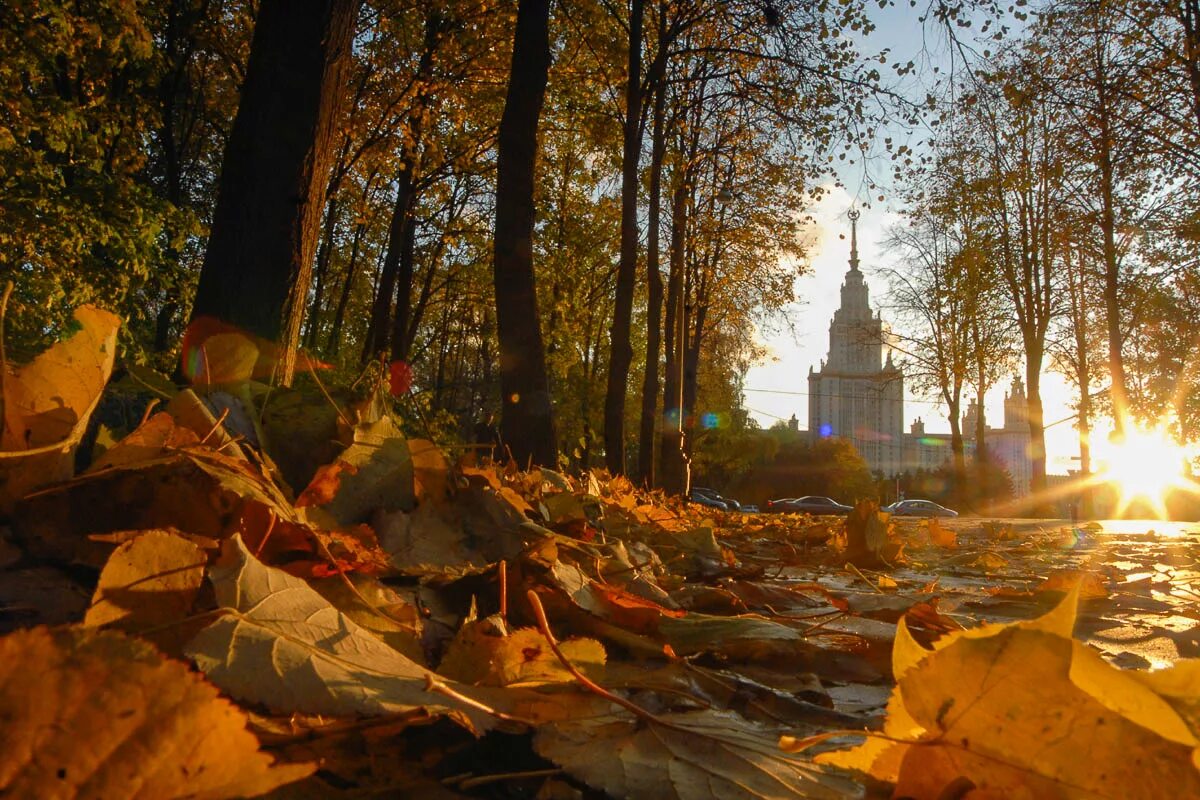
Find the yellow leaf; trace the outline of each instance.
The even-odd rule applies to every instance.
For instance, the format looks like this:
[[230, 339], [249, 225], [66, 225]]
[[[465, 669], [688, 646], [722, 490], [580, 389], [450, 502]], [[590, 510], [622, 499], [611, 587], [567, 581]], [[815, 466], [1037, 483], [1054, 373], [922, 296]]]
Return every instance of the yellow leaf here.
[[928, 531], [931, 542], [937, 546], [949, 549], [957, 548], [956, 532], [943, 527], [937, 518], [930, 518], [928, 521]]
[[246, 727], [246, 716], [187, 666], [165, 658], [151, 646], [114, 631], [39, 628], [15, 633], [0, 639], [0, 768], [0, 796], [15, 797], [147, 798], [156, 800], [180, 797], [216, 799], [259, 795], [313, 773], [314, 764], [275, 765]]
[[[901, 624], [893, 659], [898, 682], [888, 706], [883, 738], [874, 737], [853, 750], [822, 755], [818, 761], [858, 769], [896, 784], [896, 796], [936, 797], [960, 785], [980, 797], [1137, 797], [1194, 796], [1200, 792], [1200, 774], [1193, 762], [1197, 736], [1177, 710], [1138, 675], [1116, 669], [1079, 642], [1070, 639], [1079, 593], [1077, 585], [1057, 608], [1037, 620], [950, 633], [937, 641], [932, 651], [921, 651]], [[1183, 682], [1170, 678], [1163, 685], [1180, 688]]]
[[113, 552], [103, 569], [83, 624], [88, 627], [111, 625], [133, 632], [182, 619], [190, 611], [203, 579], [206, 557], [198, 546], [184, 538], [166, 531], [155, 530], [125, 542]]
[[57, 343], [24, 366], [8, 365], [0, 379], [4, 398], [2, 431], [0, 435], [0, 513], [7, 514], [21, 497], [44, 485], [70, 478], [74, 470], [74, 453], [113, 368], [119, 319], [113, 314], [91, 306], [82, 306], [75, 311], [75, 319], [80, 327], [70, 338]]

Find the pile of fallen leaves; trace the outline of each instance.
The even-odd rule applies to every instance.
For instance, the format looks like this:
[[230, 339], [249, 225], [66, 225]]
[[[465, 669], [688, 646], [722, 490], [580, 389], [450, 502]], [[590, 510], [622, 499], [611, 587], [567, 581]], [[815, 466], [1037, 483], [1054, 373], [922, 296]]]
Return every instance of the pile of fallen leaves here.
[[[0, 795], [17, 797], [356, 797], [368, 795], [582, 797], [852, 797], [881, 792], [917, 797], [1153, 797], [1199, 793], [1200, 661], [1183, 660], [1159, 671], [1120, 670], [1072, 636], [1078, 602], [1099, 573], [1084, 567], [1025, 592], [942, 591], [921, 569], [987, 571], [979, 560], [1008, 544], [1003, 532], [982, 531], [978, 548], [935, 522], [901, 526], [865, 503], [847, 521], [716, 513], [636, 489], [623, 478], [518, 469], [406, 436], [384, 401], [388, 376], [358, 394], [284, 390], [254, 383], [271, 364], [265, 344], [224, 326], [188, 342], [194, 384], [183, 389], [142, 368], [127, 367], [123, 380], [159, 397], [130, 433], [99, 437], [91, 462], [75, 475], [75, 453], [113, 368], [117, 321], [85, 307], [75, 333], [29, 365], [5, 373], [0, 505], [11, 527], [0, 543], [0, 620], [9, 631], [0, 644]], [[1038, 617], [1040, 597], [1063, 602], [1034, 622], [982, 625], [938, 601], [1024, 604]]]

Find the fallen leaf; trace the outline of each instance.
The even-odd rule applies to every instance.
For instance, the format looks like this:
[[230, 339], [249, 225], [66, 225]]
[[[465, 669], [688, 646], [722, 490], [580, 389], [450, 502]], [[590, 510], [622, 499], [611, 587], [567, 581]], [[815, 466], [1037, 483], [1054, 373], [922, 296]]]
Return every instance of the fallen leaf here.
[[[211, 567], [209, 576], [224, 615], [198, 634], [185, 650], [203, 672], [224, 691], [242, 701], [260, 704], [278, 713], [295, 712], [338, 716], [375, 715], [408, 711], [418, 706], [448, 712], [445, 699], [426, 690], [426, 677], [431, 672], [382, 642], [343, 614], [300, 579], [262, 564], [249, 553], [239, 535], [227, 540], [220, 560]], [[478, 727], [486, 728], [494, 720], [474, 708], [465, 712]]]
[[95, 472], [109, 467], [130, 465], [162, 456], [166, 450], [198, 444], [201, 439], [189, 428], [178, 425], [173, 416], [166, 412], [158, 412], [108, 450], [88, 468], [87, 472]]
[[412, 464], [414, 494], [417, 502], [442, 502], [447, 498], [449, 486], [449, 462], [442, 450], [433, 443], [422, 439], [410, 439], [407, 444]]
[[260, 795], [313, 773], [315, 764], [274, 764], [246, 727], [246, 716], [182, 663], [166, 659], [151, 646], [114, 631], [92, 631], [76, 628], [36, 628], [0, 638], [0, 741], [0, 796], [21, 797], [206, 798], [210, 800]]
[[[520, 628], [509, 632], [499, 616], [469, 622], [464, 625], [450, 645], [438, 669], [439, 674], [466, 683], [491, 686], [528, 685], [571, 682], [575, 679], [556, 657], [544, 636], [535, 628]], [[596, 678], [603, 669], [606, 659], [604, 647], [596, 639], [570, 638], [559, 643], [560, 648], [574, 666]]]
[[694, 798], [842, 798], [862, 796], [862, 787], [808, 760], [782, 754], [775, 745], [775, 737], [729, 712], [700, 711], [659, 715], [659, 722], [640, 720], [630, 716], [605, 716], [561, 721], [539, 727], [534, 739], [534, 750], [562, 767], [573, 777], [613, 797]]
[[1034, 591], [1038, 593], [1054, 592], [1065, 593], [1079, 585], [1080, 599], [1103, 599], [1109, 597], [1105, 576], [1095, 571], [1065, 569], [1053, 571]]
[[88, 627], [113, 626], [129, 632], [136, 632], [180, 620], [189, 613], [200, 588], [207, 559], [199, 546], [169, 531], [149, 531], [120, 545], [109, 558], [100, 575], [97, 587], [83, 624]]
[[858, 503], [845, 520], [845, 530], [846, 542], [845, 551], [841, 558], [859, 566], [874, 567], [894, 561], [900, 550], [900, 546], [892, 540], [889, 522], [890, 515], [879, 511], [878, 504], [870, 500], [865, 500]]
[[0, 428], [0, 513], [9, 513], [17, 500], [41, 486], [70, 478], [74, 471], [74, 454], [112, 370], [120, 321], [115, 315], [92, 306], [82, 306], [73, 313], [76, 328], [71, 336], [53, 345], [26, 365], [7, 364], [0, 378], [0, 387], [4, 399], [2, 424]]
[[236, 530], [265, 558], [313, 552], [310, 530], [301, 524], [290, 503], [273, 483], [254, 471], [248, 462], [202, 447], [174, 451], [162, 457], [84, 475], [69, 482], [43, 490], [20, 501], [14, 513], [14, 527], [31, 553], [102, 566], [113, 548], [88, 539], [89, 535], [122, 531], [172, 528], [212, 539], [223, 539]]
[[889, 703], [883, 738], [872, 738], [855, 749], [822, 755], [816, 760], [860, 770], [896, 784], [896, 796], [938, 797], [957, 787], [988, 797], [1122, 798], [1192, 796], [1200, 792], [1200, 773], [1192, 759], [1200, 742], [1172, 706], [1137, 678], [1106, 663], [1098, 654], [1070, 637], [1079, 593], [1073, 591], [1058, 607], [1037, 620], [954, 632], [939, 639], [931, 652], [917, 644], [902, 622], [893, 652], [893, 670], [898, 680]]
[[336, 493], [330, 501], [321, 506], [339, 525], [352, 525], [368, 521], [372, 513], [379, 511], [410, 510], [414, 505], [414, 465], [407, 441], [398, 427], [388, 416], [376, 422], [357, 426], [351, 434], [351, 443], [337, 458], [348, 466], [342, 469]]
[[945, 528], [937, 518], [931, 518], [927, 520], [927, 530], [931, 543], [936, 546], [949, 549], [953, 549], [957, 548], [957, 535], [955, 531]]
[[332, 502], [338, 491], [343, 473], [350, 475], [357, 473], [357, 467], [344, 461], [338, 460], [330, 464], [320, 466], [309, 484], [297, 498], [294, 504], [296, 508], [325, 505]]

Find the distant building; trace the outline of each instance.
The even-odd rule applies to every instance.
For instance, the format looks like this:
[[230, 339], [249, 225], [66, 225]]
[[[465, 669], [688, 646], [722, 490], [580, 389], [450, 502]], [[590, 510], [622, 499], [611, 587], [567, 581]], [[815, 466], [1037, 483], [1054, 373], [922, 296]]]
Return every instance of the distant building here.
[[883, 361], [883, 324], [878, 312], [873, 312], [869, 304], [869, 289], [859, 268], [856, 225], [860, 213], [854, 209], [849, 214], [852, 223], [850, 265], [841, 289], [841, 304], [835, 313], [829, 329], [829, 351], [819, 370], [809, 369], [809, 430], [812, 437], [839, 436], [852, 442], [872, 471], [890, 476], [903, 471], [903, 375], [893, 363], [890, 351]]
[[[851, 441], [872, 471], [888, 478], [907, 471], [936, 469], [952, 459], [951, 434], [927, 433], [920, 417], [911, 424], [908, 434], [903, 431], [903, 374], [893, 362], [890, 350], [884, 357], [885, 328], [880, 315], [869, 306], [869, 289], [859, 268], [856, 224], [860, 213], [853, 209], [849, 215], [851, 222], [851, 248], [849, 266], [841, 290], [841, 302], [829, 327], [829, 353], [818, 369], [810, 368], [808, 379], [809, 410], [808, 429], [811, 438], [838, 436]], [[1029, 493], [1031, 472], [1027, 404], [1023, 382], [1016, 376], [1005, 398], [1004, 427], [984, 432], [988, 453], [1009, 472], [1017, 497]], [[973, 399], [962, 419], [965, 454], [973, 457], [975, 417], [980, 412]], [[794, 416], [788, 426], [795, 428]]]
[[[1024, 384], [1020, 377], [1014, 376], [1009, 392], [1005, 395], [1003, 428], [986, 428], [985, 441], [988, 455], [1007, 470], [1012, 480], [1014, 493], [1018, 498], [1028, 495], [1031, 487], [1032, 465], [1029, 453], [1031, 439], [1028, 424], [1029, 414]], [[977, 408], [973, 399], [963, 417], [963, 434], [973, 438]]]

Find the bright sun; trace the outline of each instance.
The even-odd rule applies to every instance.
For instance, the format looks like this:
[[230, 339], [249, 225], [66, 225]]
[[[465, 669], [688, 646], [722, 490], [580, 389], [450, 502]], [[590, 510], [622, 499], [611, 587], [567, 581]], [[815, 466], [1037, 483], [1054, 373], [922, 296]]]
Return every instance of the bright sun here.
[[1189, 452], [1174, 441], [1162, 427], [1150, 430], [1130, 428], [1122, 441], [1110, 443], [1103, 457], [1102, 479], [1114, 485], [1120, 493], [1117, 517], [1135, 501], [1146, 501], [1161, 518], [1167, 516], [1166, 499], [1171, 490], [1188, 487], [1189, 482], [1185, 473]]

